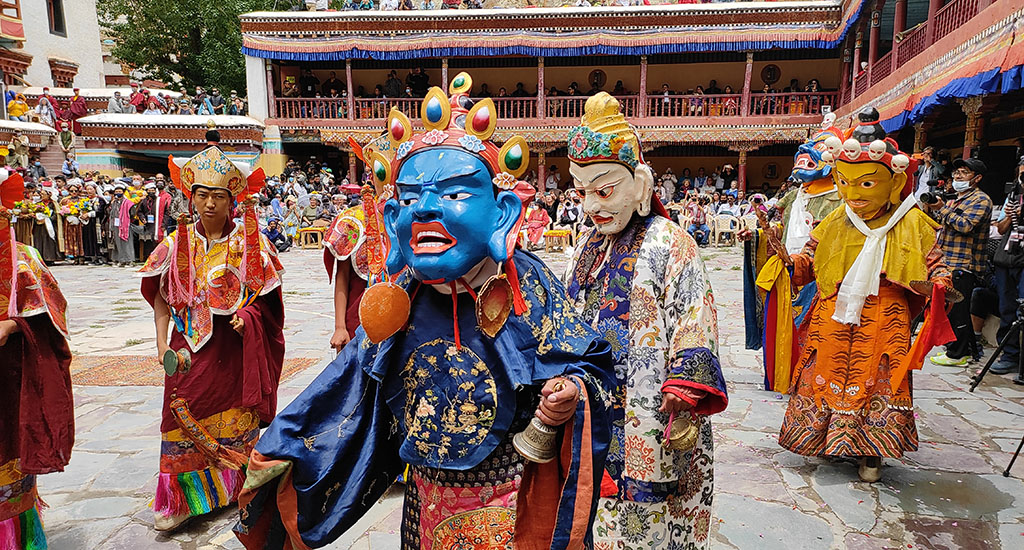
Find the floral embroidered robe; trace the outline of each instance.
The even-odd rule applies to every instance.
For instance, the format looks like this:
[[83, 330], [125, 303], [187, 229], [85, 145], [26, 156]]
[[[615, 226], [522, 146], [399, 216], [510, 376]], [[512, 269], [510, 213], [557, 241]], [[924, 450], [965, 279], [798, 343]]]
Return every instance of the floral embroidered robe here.
[[[667, 219], [655, 215], [635, 218], [621, 234], [605, 238], [592, 229], [584, 236], [569, 269], [567, 286], [577, 308], [612, 345], [618, 388], [613, 402], [612, 435], [606, 469], [618, 488], [614, 497], [601, 499], [594, 523], [595, 550], [620, 550], [695, 549], [708, 547], [713, 489], [713, 440], [709, 415], [725, 410], [727, 400], [725, 384], [718, 359], [717, 320], [713, 294], [695, 241], [686, 231]], [[699, 430], [698, 445], [690, 452], [666, 449], [662, 444], [670, 416], [658, 411], [665, 390], [690, 402]]]

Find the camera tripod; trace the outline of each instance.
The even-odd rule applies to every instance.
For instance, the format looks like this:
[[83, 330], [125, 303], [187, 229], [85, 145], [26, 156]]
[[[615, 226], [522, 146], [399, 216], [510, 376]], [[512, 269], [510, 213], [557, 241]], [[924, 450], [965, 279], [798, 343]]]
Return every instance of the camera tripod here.
[[[969, 392], [973, 392], [1002, 353], [1012, 337], [1020, 342], [1021, 330], [1024, 325], [1024, 300], [1018, 298], [1018, 306], [1016, 314], [1016, 318], [992, 355], [981, 370], [973, 376]], [[1024, 355], [1018, 353], [1018, 370], [1017, 375], [1013, 381], [1016, 384], [1024, 384]], [[1009, 478], [1010, 470], [1024, 447], [1024, 436], [1002, 475]]]

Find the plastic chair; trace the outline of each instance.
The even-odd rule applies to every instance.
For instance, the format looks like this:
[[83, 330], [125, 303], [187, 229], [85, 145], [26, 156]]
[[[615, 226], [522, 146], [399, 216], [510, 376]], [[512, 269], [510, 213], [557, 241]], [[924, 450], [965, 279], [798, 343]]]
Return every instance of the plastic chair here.
[[734, 216], [725, 214], [716, 216], [713, 221], [712, 230], [712, 239], [713, 245], [717, 247], [724, 237], [729, 246], [735, 244], [736, 240], [736, 234], [742, 226], [740, 220]]

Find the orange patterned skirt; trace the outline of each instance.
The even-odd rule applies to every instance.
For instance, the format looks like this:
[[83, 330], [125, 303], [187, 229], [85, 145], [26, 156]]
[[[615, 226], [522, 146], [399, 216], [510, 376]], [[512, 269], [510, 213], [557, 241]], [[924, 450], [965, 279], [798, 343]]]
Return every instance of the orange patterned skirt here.
[[907, 300], [907, 290], [883, 281], [878, 296], [869, 297], [864, 306], [860, 325], [844, 325], [831, 319], [835, 306], [835, 297], [819, 300], [812, 314], [805, 347], [795, 369], [793, 391], [778, 440], [783, 447], [802, 455], [869, 456], [898, 457], [919, 447], [912, 407], [910, 375], [898, 383], [894, 393], [890, 375], [907, 356], [910, 346], [910, 313]]

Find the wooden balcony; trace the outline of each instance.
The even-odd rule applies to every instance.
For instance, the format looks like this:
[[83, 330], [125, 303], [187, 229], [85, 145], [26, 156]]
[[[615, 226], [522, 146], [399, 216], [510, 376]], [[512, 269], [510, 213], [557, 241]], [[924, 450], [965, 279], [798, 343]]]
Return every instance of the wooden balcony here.
[[[876, 85], [930, 47], [937, 41], [950, 34], [976, 16], [986, 7], [997, 0], [953, 0], [937, 9], [934, 16], [909, 29], [893, 34], [893, 50], [879, 57], [871, 66], [869, 79], [866, 72], [857, 76], [854, 89], [850, 90], [848, 85], [843, 88], [840, 105], [845, 105], [868, 91], [869, 88]], [[851, 69], [857, 72], [858, 66]], [[849, 78], [849, 72], [843, 78]], [[868, 55], [874, 56], [869, 50]]]
[[[817, 122], [825, 107], [834, 106], [838, 100], [838, 92], [795, 93], [751, 93], [749, 112], [743, 113], [742, 94], [702, 95], [647, 95], [643, 110], [640, 95], [617, 96], [625, 116], [638, 125], [653, 121], [663, 125], [693, 126], [723, 124], [739, 124], [751, 118], [813, 116], [809, 123]], [[416, 123], [420, 117], [421, 98], [356, 98], [353, 103], [346, 98], [274, 98], [273, 115], [268, 123], [289, 126], [348, 127], [382, 127], [391, 108], [396, 108]], [[503, 126], [535, 125], [540, 126], [563, 126], [577, 124], [583, 113], [587, 96], [559, 96], [555, 97], [494, 97], [495, 109]]]
[[938, 10], [934, 21], [935, 29], [933, 40], [938, 40], [945, 36], [965, 23], [979, 12], [979, 0], [953, 0]]

